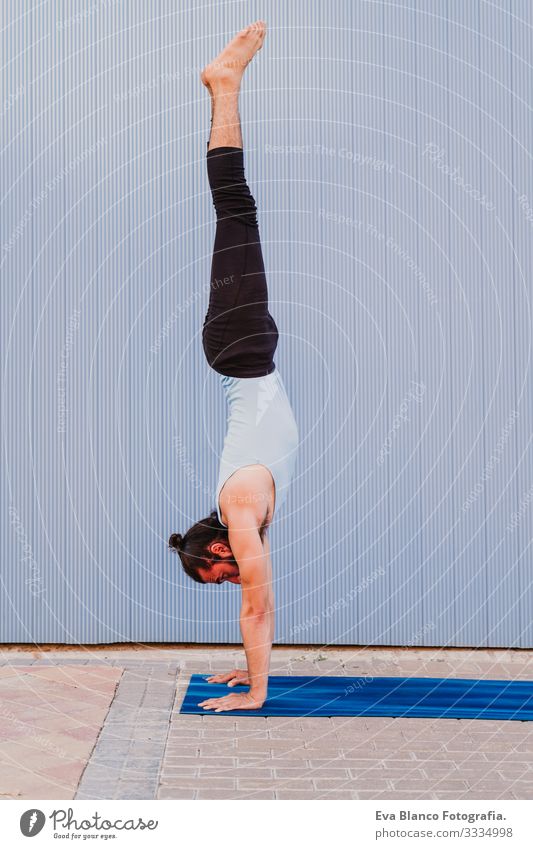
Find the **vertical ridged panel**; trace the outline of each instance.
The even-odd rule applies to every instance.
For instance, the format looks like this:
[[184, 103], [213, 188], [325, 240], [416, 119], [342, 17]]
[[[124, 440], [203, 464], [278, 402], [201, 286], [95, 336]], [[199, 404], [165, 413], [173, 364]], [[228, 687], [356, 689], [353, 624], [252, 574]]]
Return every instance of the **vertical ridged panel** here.
[[293, 402], [302, 440], [293, 488], [272, 530], [278, 641], [288, 643], [532, 646], [533, 458], [531, 444], [532, 90], [530, 56], [533, 11], [528, 1], [368, 2], [299, 3], [159, 3], [153, 8], [140, 0], [55, 4], [29, 1], [2, 5], [1, 157], [2, 407], [2, 612], [0, 642], [238, 641], [239, 592], [233, 587], [201, 587], [185, 577], [165, 541], [211, 511], [226, 415], [218, 378], [206, 368], [201, 345], [215, 223], [205, 168], [210, 100], [198, 81], [199, 69], [247, 22], [263, 16], [270, 26], [264, 49], [247, 72], [240, 102], [247, 174], [257, 204], [272, 305], [281, 335], [276, 359]]

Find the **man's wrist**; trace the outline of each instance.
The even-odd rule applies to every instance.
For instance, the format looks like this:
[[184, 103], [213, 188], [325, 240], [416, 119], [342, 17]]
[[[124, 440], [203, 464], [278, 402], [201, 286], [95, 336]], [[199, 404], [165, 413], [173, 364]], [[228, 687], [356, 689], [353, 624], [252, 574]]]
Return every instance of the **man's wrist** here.
[[248, 699], [258, 708], [262, 707], [265, 702], [267, 698], [267, 693], [262, 691], [261, 692], [249, 690], [247, 694]]
[[267, 696], [267, 691], [268, 687], [264, 684], [254, 684], [252, 683], [250, 687], [249, 693], [255, 698], [264, 700]]

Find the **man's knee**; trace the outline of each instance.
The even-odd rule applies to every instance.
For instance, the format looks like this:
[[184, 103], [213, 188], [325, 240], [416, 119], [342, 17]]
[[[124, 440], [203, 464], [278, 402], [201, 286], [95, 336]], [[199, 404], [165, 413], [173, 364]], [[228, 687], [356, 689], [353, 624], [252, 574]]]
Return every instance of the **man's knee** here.
[[232, 191], [223, 193], [219, 197], [214, 199], [218, 219], [236, 219], [249, 226], [254, 227], [258, 227], [257, 213], [257, 209], [254, 198], [249, 191], [240, 189], [236, 190], [232, 187]]

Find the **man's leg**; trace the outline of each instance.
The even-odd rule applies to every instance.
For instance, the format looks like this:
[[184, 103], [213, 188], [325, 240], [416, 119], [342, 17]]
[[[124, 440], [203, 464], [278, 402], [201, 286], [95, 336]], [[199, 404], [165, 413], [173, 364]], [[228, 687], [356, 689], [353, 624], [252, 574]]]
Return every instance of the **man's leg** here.
[[265, 28], [261, 21], [240, 32], [202, 73], [202, 82], [208, 87], [212, 101], [212, 121], [207, 153], [207, 169], [217, 220], [217, 225], [211, 272], [211, 294], [203, 332], [204, 351], [210, 365], [221, 374], [240, 377], [264, 376], [274, 370], [273, 356], [278, 337], [276, 325], [268, 310], [268, 294], [256, 213], [256, 206], [245, 179], [241, 129], [238, 105], [240, 85], [244, 69], [263, 43]]
[[213, 62], [209, 63], [202, 72], [201, 79], [208, 89], [212, 100], [211, 132], [208, 144], [208, 149], [228, 146], [242, 148], [243, 144], [238, 104], [241, 82], [244, 71], [255, 54], [262, 46], [266, 32], [266, 24], [262, 21], [257, 21], [244, 29], [235, 36]]

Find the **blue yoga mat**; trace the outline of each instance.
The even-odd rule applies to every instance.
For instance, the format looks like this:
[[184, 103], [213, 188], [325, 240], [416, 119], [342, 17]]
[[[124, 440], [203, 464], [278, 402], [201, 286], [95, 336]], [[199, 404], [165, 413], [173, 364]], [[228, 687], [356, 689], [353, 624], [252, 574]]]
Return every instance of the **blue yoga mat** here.
[[294, 677], [274, 676], [269, 678], [268, 699], [260, 710], [241, 710], [216, 713], [197, 706], [203, 700], [248, 690], [244, 685], [228, 688], [226, 684], [209, 684], [205, 675], [193, 674], [179, 713], [198, 714], [253, 716], [368, 716], [448, 718], [533, 720], [533, 681], [518, 681], [494, 680], [384, 677], [372, 678], [298, 676]]

